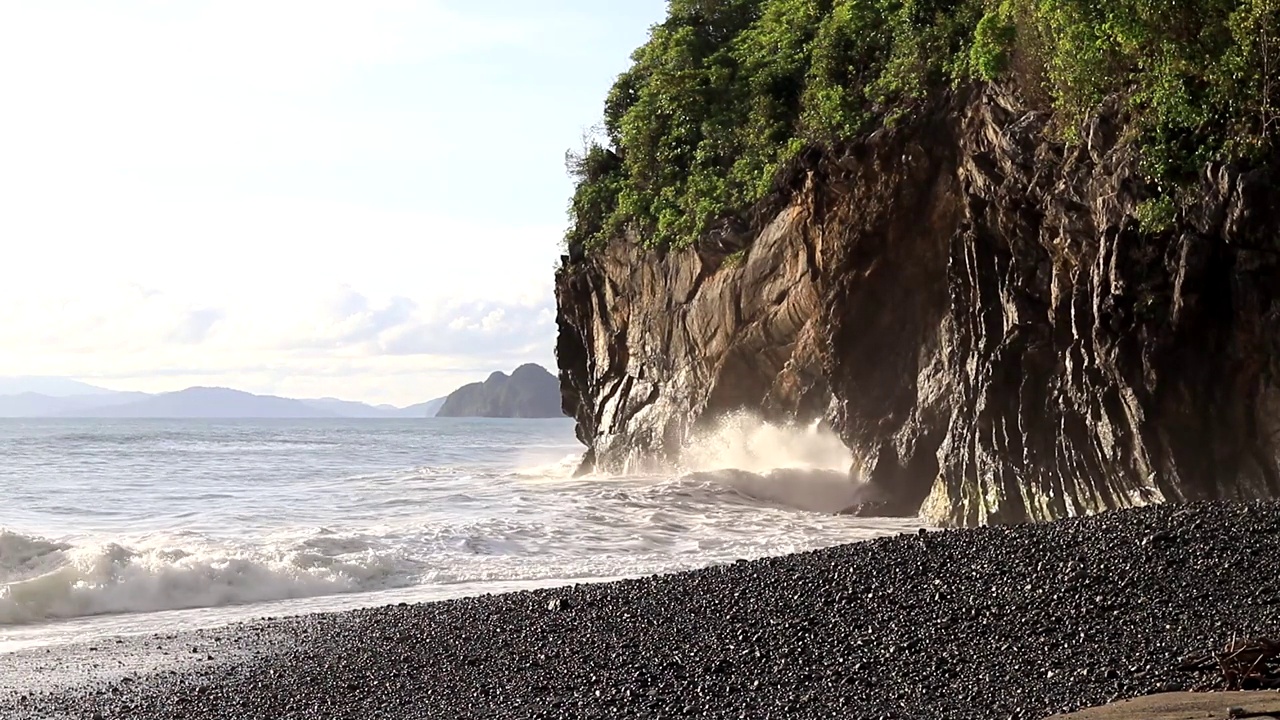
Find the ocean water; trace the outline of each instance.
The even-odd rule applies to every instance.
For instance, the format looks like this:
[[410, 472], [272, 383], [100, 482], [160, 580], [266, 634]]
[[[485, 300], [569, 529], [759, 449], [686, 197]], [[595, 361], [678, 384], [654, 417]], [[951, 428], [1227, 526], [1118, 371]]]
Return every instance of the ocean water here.
[[328, 610], [628, 577], [800, 551], [916, 529], [918, 520], [859, 519], [834, 513], [849, 501], [848, 454], [838, 441], [814, 428], [778, 428], [735, 417], [690, 447], [686, 466], [647, 476], [571, 476], [581, 454], [571, 421], [433, 419], [286, 421], [0, 420], [0, 650], [126, 633], [159, 632], [264, 616]]

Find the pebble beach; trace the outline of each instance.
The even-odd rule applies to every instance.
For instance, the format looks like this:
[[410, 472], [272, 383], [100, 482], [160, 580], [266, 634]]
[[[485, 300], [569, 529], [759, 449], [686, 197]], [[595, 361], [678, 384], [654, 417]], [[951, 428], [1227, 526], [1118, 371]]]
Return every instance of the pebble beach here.
[[256, 621], [197, 631], [121, 638], [93, 647], [28, 648], [0, 656], [0, 707], [9, 718], [163, 719], [208, 720], [487, 718], [952, 718], [1033, 720], [1126, 698], [1183, 690], [1212, 679], [1178, 670], [1180, 658], [1243, 635], [1280, 635], [1280, 503], [1205, 503], [1141, 508], [1045, 524], [911, 533], [827, 549], [623, 581]]

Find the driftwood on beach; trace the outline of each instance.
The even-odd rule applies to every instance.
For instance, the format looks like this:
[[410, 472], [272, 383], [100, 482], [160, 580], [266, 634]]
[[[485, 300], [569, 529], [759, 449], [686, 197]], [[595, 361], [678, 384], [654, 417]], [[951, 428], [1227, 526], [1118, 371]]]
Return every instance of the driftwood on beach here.
[[1254, 637], [1250, 638], [1233, 638], [1220, 648], [1214, 650], [1195, 653], [1184, 658], [1178, 669], [1185, 671], [1212, 671], [1220, 677], [1201, 684], [1198, 689], [1224, 689], [1230, 691], [1266, 689], [1280, 689], [1280, 639]]

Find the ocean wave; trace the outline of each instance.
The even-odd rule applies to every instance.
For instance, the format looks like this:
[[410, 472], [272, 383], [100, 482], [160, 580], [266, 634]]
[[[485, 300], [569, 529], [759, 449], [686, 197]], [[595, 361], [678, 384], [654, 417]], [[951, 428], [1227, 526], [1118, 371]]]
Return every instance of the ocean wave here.
[[697, 487], [717, 489], [721, 493], [738, 495], [744, 502], [755, 505], [769, 505], [785, 509], [814, 513], [838, 513], [848, 508], [857, 501], [858, 486], [851, 481], [847, 472], [821, 469], [781, 468], [759, 473], [736, 469], [701, 471], [686, 474], [681, 479]]
[[582, 452], [575, 452], [566, 455], [555, 461], [521, 468], [513, 473], [516, 477], [526, 479], [540, 479], [553, 480], [570, 478], [582, 463]]
[[[897, 526], [834, 515], [850, 504], [857, 487], [848, 479], [849, 453], [833, 435], [817, 427], [776, 427], [742, 416], [730, 419], [692, 444], [682, 467], [646, 476], [573, 475], [581, 455], [538, 452], [508, 469], [470, 468], [441, 457], [422, 468], [306, 480], [306, 492], [282, 493], [256, 485], [176, 489], [150, 498], [176, 526], [197, 509], [205, 520], [190, 528], [155, 529], [150, 535], [97, 529], [97, 535], [53, 538], [0, 530], [0, 626], [91, 616], [217, 607], [411, 588], [430, 598], [430, 587], [509, 582], [574, 580], [656, 573], [815, 548], [872, 536]], [[253, 495], [254, 505], [213, 500], [189, 501], [222, 492]]]
[[334, 533], [313, 527], [304, 537], [259, 537], [256, 543], [239, 543], [192, 537], [189, 533], [140, 541], [60, 543], [14, 533], [0, 535], [0, 627], [96, 616], [234, 606], [417, 587], [524, 581], [573, 580], [657, 572], [703, 564], [702, 559], [673, 560], [662, 547], [673, 542], [660, 537], [669, 530], [657, 523], [643, 536], [618, 526], [601, 532], [593, 542], [591, 533], [536, 520], [520, 521], [492, 518], [438, 528], [420, 528], [412, 533], [384, 528], [385, 536]]
[[213, 542], [195, 542], [189, 537], [172, 537], [168, 543], [155, 539], [136, 545], [111, 542], [60, 543], [10, 532], [0, 533], [0, 625], [108, 614], [236, 605], [396, 587], [412, 583], [421, 570], [394, 553], [374, 553], [361, 541], [313, 539], [311, 548], [300, 544], [283, 551]]

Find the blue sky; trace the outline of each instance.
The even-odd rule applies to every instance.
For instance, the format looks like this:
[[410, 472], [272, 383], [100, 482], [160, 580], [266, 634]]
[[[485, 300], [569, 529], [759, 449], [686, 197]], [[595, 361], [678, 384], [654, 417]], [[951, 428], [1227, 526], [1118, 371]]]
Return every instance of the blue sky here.
[[0, 3], [0, 248], [0, 375], [66, 375], [121, 389], [160, 391], [207, 383], [296, 396], [332, 395], [379, 402], [417, 402], [525, 360], [551, 365], [555, 331], [551, 284], [570, 188], [562, 157], [599, 118], [607, 88], [666, 10], [663, 0], [496, 0], [395, 2], [374, 0], [24, 1]]

